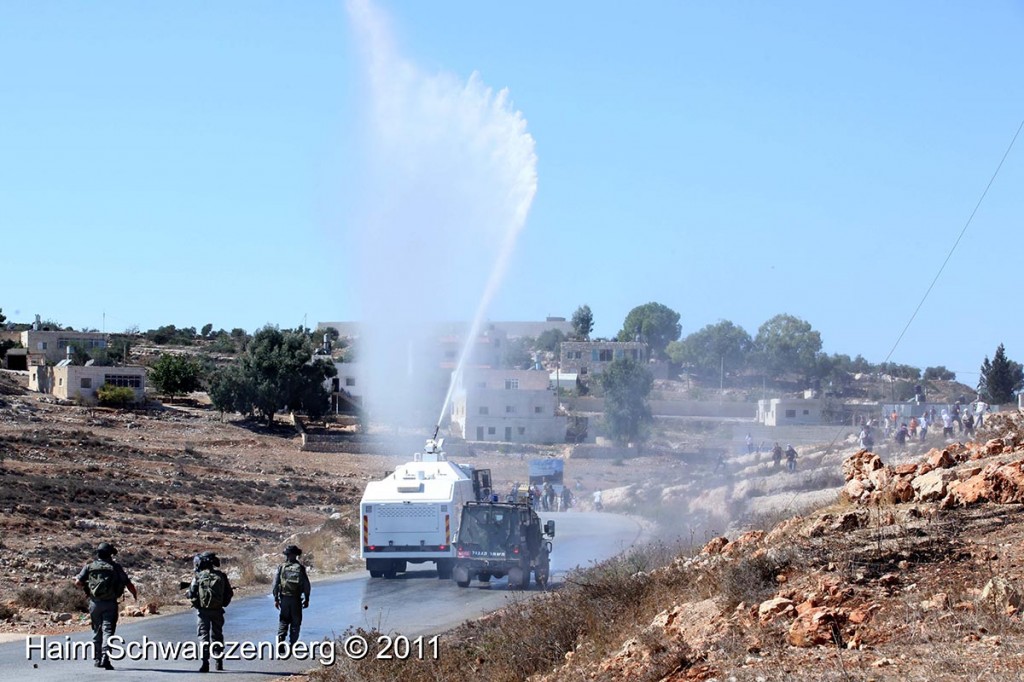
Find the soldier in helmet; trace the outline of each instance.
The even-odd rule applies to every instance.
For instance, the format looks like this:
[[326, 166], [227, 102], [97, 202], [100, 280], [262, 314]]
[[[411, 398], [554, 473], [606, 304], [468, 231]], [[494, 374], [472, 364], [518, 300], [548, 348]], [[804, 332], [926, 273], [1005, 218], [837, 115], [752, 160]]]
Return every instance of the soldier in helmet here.
[[212, 653], [217, 670], [223, 670], [223, 657], [224, 637], [223, 632], [225, 608], [230, 602], [233, 596], [233, 590], [226, 574], [219, 570], [220, 560], [213, 551], [206, 551], [194, 556], [195, 574], [189, 587], [187, 595], [197, 612], [197, 634], [201, 645], [202, 663], [199, 672], [210, 672], [209, 661]]
[[84, 589], [90, 599], [89, 610], [94, 639], [93, 653], [95, 661], [94, 665], [109, 670], [114, 670], [109, 658], [109, 640], [115, 633], [119, 613], [118, 600], [127, 589], [137, 601], [137, 590], [124, 569], [112, 558], [118, 551], [113, 545], [107, 542], [101, 542], [96, 549], [96, 559], [85, 566], [75, 579], [76, 587]]
[[275, 605], [279, 610], [279, 624], [277, 642], [284, 642], [286, 635], [291, 645], [298, 641], [302, 618], [302, 609], [308, 608], [311, 589], [305, 566], [299, 562], [298, 558], [302, 553], [302, 549], [294, 545], [289, 545], [283, 551], [286, 562], [278, 567], [273, 584], [273, 594]]

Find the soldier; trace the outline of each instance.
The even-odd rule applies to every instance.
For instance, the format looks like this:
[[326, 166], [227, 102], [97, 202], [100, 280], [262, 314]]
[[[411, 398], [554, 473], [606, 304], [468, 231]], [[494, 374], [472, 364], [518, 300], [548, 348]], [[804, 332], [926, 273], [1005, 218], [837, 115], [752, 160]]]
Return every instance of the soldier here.
[[297, 560], [303, 551], [294, 545], [289, 545], [282, 551], [286, 562], [278, 567], [273, 584], [273, 594], [275, 607], [279, 609], [279, 625], [277, 639], [279, 643], [284, 641], [287, 635], [289, 643], [293, 645], [298, 641], [302, 618], [302, 609], [308, 608], [311, 588], [305, 566]]
[[196, 571], [188, 590], [188, 597], [197, 611], [197, 631], [202, 653], [202, 664], [198, 672], [210, 672], [209, 661], [212, 652], [217, 670], [223, 670], [224, 622], [224, 607], [228, 606], [233, 596], [233, 590], [226, 574], [218, 569], [220, 561], [214, 552], [207, 551], [195, 556], [194, 563]]
[[101, 542], [96, 550], [96, 560], [86, 565], [76, 577], [74, 585], [85, 590], [90, 599], [89, 610], [92, 629], [94, 633], [94, 665], [109, 670], [114, 670], [109, 658], [109, 640], [115, 633], [119, 614], [118, 600], [127, 589], [137, 601], [137, 590], [122, 566], [112, 559], [118, 550], [109, 543]]

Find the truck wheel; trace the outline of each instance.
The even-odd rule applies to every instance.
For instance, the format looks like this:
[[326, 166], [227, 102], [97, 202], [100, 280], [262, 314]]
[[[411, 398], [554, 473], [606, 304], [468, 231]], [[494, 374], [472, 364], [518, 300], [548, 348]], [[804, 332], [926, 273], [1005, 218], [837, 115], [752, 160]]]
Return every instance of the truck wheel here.
[[462, 588], [468, 587], [470, 582], [470, 577], [468, 569], [464, 566], [455, 566], [452, 570], [452, 577], [458, 586]]
[[544, 588], [546, 587], [549, 579], [550, 567], [549, 563], [546, 562], [536, 568], [534, 574], [536, 583], [539, 587]]
[[369, 573], [371, 578], [381, 578], [383, 575], [383, 571], [377, 570], [370, 570]]
[[451, 561], [439, 560], [437, 563], [437, 571], [439, 579], [451, 579], [453, 570]]
[[493, 576], [489, 573], [483, 573], [479, 574], [478, 579], [481, 582], [489, 582]]
[[391, 580], [397, 578], [397, 571], [392, 568], [384, 571], [382, 576], [386, 579]]

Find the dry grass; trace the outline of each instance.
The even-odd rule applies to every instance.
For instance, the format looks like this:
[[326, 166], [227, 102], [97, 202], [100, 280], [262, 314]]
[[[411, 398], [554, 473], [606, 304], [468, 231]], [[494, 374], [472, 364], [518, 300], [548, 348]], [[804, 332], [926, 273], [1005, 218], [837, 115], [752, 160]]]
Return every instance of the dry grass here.
[[69, 584], [65, 584], [55, 589], [45, 589], [30, 587], [20, 589], [16, 595], [16, 602], [22, 606], [53, 612], [86, 612], [88, 608], [88, 599], [83, 591]]
[[[568, 576], [562, 589], [517, 602], [492, 617], [464, 625], [443, 638], [439, 660], [425, 661], [374, 660], [374, 650], [362, 661], [340, 660], [336, 666], [315, 672], [312, 679], [322, 682], [358, 681], [373, 682], [401, 679], [405, 682], [486, 678], [490, 682], [515, 682], [551, 670], [564, 661], [566, 653], [575, 652], [582, 658], [598, 660], [619, 646], [625, 633], [635, 630], [663, 608], [669, 592], [665, 583], [650, 572], [668, 563], [677, 554], [664, 545], [649, 545], [588, 569], [575, 571]], [[667, 673], [679, 666], [684, 652], [679, 646], [661, 646], [658, 655], [665, 660], [657, 667]], [[351, 629], [341, 637], [357, 634], [374, 643], [379, 633], [375, 630]]]

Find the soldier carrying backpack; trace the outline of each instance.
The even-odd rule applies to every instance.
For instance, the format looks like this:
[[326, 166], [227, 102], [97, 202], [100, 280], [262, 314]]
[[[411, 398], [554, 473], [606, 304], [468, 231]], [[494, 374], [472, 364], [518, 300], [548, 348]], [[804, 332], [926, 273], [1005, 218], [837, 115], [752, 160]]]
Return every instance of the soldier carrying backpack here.
[[74, 584], [85, 591], [89, 598], [89, 610], [94, 639], [93, 655], [95, 660], [94, 665], [109, 670], [114, 670], [109, 658], [109, 640], [115, 633], [119, 613], [118, 600], [127, 589], [137, 601], [137, 590], [122, 566], [112, 559], [118, 550], [108, 542], [101, 542], [96, 550], [97, 559], [86, 565], [76, 577]]
[[223, 632], [225, 607], [229, 605], [233, 595], [233, 591], [226, 574], [219, 570], [220, 561], [214, 552], [206, 551], [194, 557], [195, 574], [186, 594], [197, 611], [197, 631], [202, 653], [202, 665], [198, 672], [210, 672], [209, 661], [211, 654], [214, 656], [216, 669], [223, 670], [223, 655], [224, 639]]
[[286, 562], [278, 567], [273, 584], [273, 594], [275, 605], [279, 610], [279, 624], [277, 642], [283, 642], [286, 636], [291, 645], [298, 641], [302, 618], [302, 609], [308, 608], [311, 589], [305, 566], [297, 560], [303, 551], [294, 545], [289, 545], [282, 551]]

